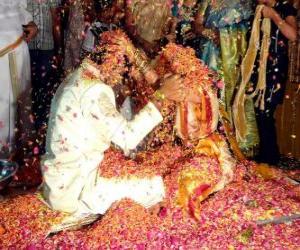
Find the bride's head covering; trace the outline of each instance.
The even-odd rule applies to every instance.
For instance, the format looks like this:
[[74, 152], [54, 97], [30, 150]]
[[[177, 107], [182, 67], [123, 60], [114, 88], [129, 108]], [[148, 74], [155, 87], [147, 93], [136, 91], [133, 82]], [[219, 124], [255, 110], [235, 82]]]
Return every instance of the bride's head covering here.
[[162, 76], [168, 73], [177, 74], [181, 75], [183, 78], [185, 87], [192, 89], [201, 97], [201, 103], [194, 103], [185, 101], [177, 104], [176, 118], [175, 123], [176, 133], [182, 140], [196, 141], [207, 136], [212, 133], [217, 129], [218, 119], [218, 101], [216, 87], [216, 83], [218, 79], [215, 73], [210, 70], [195, 56], [195, 52], [193, 49], [170, 43], [163, 50], [158, 61], [156, 70], [159, 75]]

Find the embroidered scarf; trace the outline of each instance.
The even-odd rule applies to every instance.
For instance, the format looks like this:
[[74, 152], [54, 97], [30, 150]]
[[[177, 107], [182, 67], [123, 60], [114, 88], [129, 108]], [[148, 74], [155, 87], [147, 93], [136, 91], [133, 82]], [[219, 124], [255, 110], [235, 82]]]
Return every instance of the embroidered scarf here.
[[[251, 32], [251, 36], [248, 49], [244, 58], [241, 65], [241, 83], [234, 102], [233, 109], [233, 118], [236, 130], [236, 136], [239, 141], [243, 141], [247, 133], [247, 124], [244, 105], [246, 98], [252, 98], [257, 97], [255, 104], [255, 106], [261, 108], [259, 109], [264, 110], [264, 101], [266, 86], [266, 73], [267, 61], [270, 43], [271, 20], [265, 17], [261, 23], [262, 12], [264, 5], [258, 5], [256, 9], [255, 16], [253, 23]], [[258, 52], [259, 48], [260, 49], [258, 82], [257, 83], [256, 88], [252, 94], [247, 96], [246, 89], [251, 77]], [[260, 31], [262, 31], [263, 35], [261, 43], [260, 42]]]

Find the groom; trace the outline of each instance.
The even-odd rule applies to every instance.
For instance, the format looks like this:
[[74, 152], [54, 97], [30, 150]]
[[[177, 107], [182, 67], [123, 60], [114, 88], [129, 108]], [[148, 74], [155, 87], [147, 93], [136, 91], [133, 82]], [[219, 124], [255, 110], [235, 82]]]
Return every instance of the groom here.
[[[164, 188], [162, 179], [158, 175], [152, 178], [138, 179], [132, 181], [119, 179], [113, 180], [101, 178], [98, 172], [98, 167], [102, 160], [104, 153], [113, 143], [122, 148], [125, 154], [136, 147], [151, 130], [163, 120], [159, 111], [160, 103], [164, 99], [151, 97], [148, 103], [131, 121], [127, 121], [119, 112], [116, 106], [116, 99], [127, 86], [123, 84], [124, 78], [130, 71], [130, 67], [139, 67], [134, 55], [135, 48], [122, 32], [114, 31], [106, 44], [88, 59], [86, 59], [78, 69], [68, 77], [58, 90], [52, 102], [47, 138], [46, 151], [42, 164], [42, 169], [44, 180], [42, 187], [44, 199], [54, 209], [75, 214], [104, 214], [112, 203], [123, 198], [130, 198], [146, 207], [151, 207], [164, 199]], [[183, 98], [180, 91], [181, 79], [177, 76], [172, 76], [164, 79], [163, 87], [160, 89], [158, 97], [163, 97], [170, 100], [179, 101]], [[115, 41], [114, 45], [111, 41]]]

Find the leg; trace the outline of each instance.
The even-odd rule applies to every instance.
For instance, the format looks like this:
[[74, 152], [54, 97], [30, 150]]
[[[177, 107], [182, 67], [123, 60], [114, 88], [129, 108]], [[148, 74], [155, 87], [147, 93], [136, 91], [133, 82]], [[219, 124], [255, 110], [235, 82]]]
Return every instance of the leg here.
[[279, 151], [277, 143], [277, 138], [276, 134], [275, 121], [274, 116], [275, 108], [270, 108], [263, 111], [259, 110], [256, 110], [258, 128], [259, 132], [260, 139], [259, 160], [258, 158], [259, 161], [273, 165], [277, 164], [279, 160]]
[[52, 67], [53, 63], [53, 56], [54, 54], [52, 50], [47, 51], [33, 50], [31, 52], [32, 74], [33, 91], [32, 92], [33, 106], [33, 110], [35, 118], [35, 126], [39, 136], [39, 143], [40, 153], [43, 154], [44, 152], [44, 148], [47, 124], [50, 110], [51, 101], [55, 91], [58, 79], [58, 74], [56, 70]]

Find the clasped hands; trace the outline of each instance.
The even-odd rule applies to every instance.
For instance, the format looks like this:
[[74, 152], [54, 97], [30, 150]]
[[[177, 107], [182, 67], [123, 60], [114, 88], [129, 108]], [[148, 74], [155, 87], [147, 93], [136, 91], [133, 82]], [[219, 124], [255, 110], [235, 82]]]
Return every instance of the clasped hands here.
[[[164, 98], [176, 102], [185, 102], [183, 101], [189, 102], [200, 103], [201, 99], [199, 95], [195, 89], [188, 87], [184, 85], [184, 79], [180, 75], [174, 74], [167, 74], [161, 79], [159, 91]], [[129, 59], [133, 62], [139, 67], [140, 61], [140, 55], [137, 55], [137, 50], [134, 46], [130, 40], [123, 37], [118, 37], [115, 42], [125, 48], [125, 52]], [[149, 79], [148, 83], [151, 84], [157, 81], [157, 75], [155, 71], [150, 68], [143, 72], [145, 77]], [[149, 77], [146, 76], [149, 75]]]
[[161, 82], [161, 86], [158, 91], [167, 99], [171, 101], [178, 102], [190, 102], [199, 103], [201, 102], [201, 98], [193, 88], [188, 87], [184, 85], [184, 80], [180, 75], [174, 74], [169, 74], [165, 75]]

